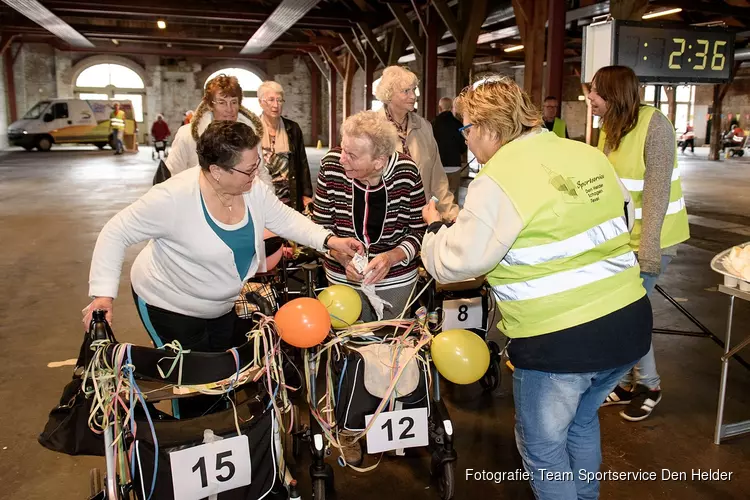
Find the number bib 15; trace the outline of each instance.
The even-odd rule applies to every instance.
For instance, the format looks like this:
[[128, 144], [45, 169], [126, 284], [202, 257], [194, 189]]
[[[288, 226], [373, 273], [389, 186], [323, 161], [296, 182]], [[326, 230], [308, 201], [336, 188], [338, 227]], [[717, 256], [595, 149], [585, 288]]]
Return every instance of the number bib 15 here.
[[[367, 454], [376, 453], [405, 448], [427, 446], [429, 442], [428, 431], [428, 417], [427, 408], [419, 408], [396, 411], [383, 412], [378, 416], [375, 422], [366, 435], [367, 441]], [[367, 415], [364, 420], [369, 425], [373, 415]]]
[[174, 499], [187, 500], [199, 500], [218, 493], [251, 484], [251, 463], [248, 436], [240, 435], [170, 453], [171, 468], [174, 494]]
[[445, 316], [442, 329], [444, 331], [454, 329], [485, 328], [483, 321], [482, 297], [474, 297], [472, 298], [448, 300], [443, 301], [443, 308]]

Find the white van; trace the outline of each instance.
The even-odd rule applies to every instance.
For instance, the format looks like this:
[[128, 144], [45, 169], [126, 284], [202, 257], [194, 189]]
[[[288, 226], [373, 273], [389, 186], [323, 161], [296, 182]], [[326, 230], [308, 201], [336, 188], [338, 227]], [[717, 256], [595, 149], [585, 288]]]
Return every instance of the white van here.
[[128, 100], [118, 101], [68, 99], [52, 99], [39, 102], [26, 113], [22, 119], [12, 123], [7, 131], [10, 145], [20, 146], [29, 151], [36, 148], [40, 151], [48, 151], [55, 144], [94, 144], [101, 149], [110, 143], [110, 118], [115, 102], [119, 103], [126, 116], [125, 135], [135, 133], [135, 123], [132, 103]]

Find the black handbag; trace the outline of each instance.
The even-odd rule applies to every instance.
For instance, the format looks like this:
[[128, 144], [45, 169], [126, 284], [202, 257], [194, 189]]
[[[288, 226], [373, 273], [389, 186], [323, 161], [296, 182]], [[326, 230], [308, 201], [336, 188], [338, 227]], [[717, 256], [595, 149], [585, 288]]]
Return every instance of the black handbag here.
[[48, 419], [43, 431], [38, 437], [38, 442], [43, 446], [53, 451], [70, 455], [81, 455], [104, 456], [105, 451], [103, 435], [94, 433], [88, 426], [89, 415], [91, 410], [92, 400], [86, 397], [83, 390], [83, 372], [84, 368], [90, 360], [90, 336], [85, 334], [72, 379], [64, 388], [58, 405], [50, 411]]

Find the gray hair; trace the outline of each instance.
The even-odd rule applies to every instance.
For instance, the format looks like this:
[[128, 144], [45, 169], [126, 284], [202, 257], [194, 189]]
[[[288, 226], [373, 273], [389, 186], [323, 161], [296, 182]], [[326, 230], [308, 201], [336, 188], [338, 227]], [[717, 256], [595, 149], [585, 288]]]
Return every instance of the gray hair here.
[[372, 157], [375, 158], [383, 156], [390, 157], [396, 150], [399, 139], [397, 130], [393, 124], [388, 120], [384, 114], [374, 111], [362, 111], [347, 118], [342, 125], [342, 136], [361, 138], [367, 139], [372, 145]]
[[376, 98], [380, 101], [386, 104], [390, 103], [394, 93], [404, 90], [406, 88], [417, 87], [419, 84], [419, 80], [415, 74], [406, 68], [394, 65], [386, 67], [375, 92]]
[[257, 88], [257, 95], [259, 100], [262, 100], [267, 93], [277, 93], [281, 94], [282, 98], [284, 97], [284, 90], [282, 86], [278, 83], [274, 81], [265, 81]]

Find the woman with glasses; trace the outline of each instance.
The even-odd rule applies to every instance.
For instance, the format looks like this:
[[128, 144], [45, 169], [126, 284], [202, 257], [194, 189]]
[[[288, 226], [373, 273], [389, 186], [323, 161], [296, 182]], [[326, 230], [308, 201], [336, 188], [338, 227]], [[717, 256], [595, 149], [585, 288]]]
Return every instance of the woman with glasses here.
[[422, 211], [429, 226], [422, 243], [422, 260], [428, 272], [443, 284], [486, 275], [501, 313], [500, 331], [510, 338], [507, 351], [515, 369], [512, 380], [516, 414], [516, 442], [526, 470], [534, 476], [530, 484], [537, 498], [547, 500], [598, 499], [599, 481], [582, 479], [579, 472], [598, 473], [601, 463], [598, 408], [620, 379], [650, 347], [652, 319], [650, 303], [641, 284], [639, 265], [629, 243], [628, 220], [632, 225], [632, 208], [627, 219], [623, 209], [631, 198], [604, 154], [589, 145], [561, 138], [544, 128], [541, 113], [512, 79], [492, 76], [469, 87], [457, 98], [457, 108], [462, 115], [468, 147], [484, 167], [469, 188], [465, 204], [454, 225], [445, 227], [432, 201]]
[[443, 167], [431, 124], [414, 112], [417, 99], [416, 92], [419, 82], [417, 76], [407, 69], [400, 66], [390, 66], [385, 69], [375, 92], [376, 98], [384, 104], [381, 111], [397, 129], [399, 140], [397, 144], [398, 151], [410, 156], [418, 166], [427, 200], [434, 196], [438, 198], [437, 207], [442, 217], [449, 221], [455, 220], [459, 209], [449, 188], [449, 182]]
[[308, 162], [301, 129], [297, 123], [282, 116], [284, 100], [284, 91], [281, 85], [273, 81], [265, 81], [257, 89], [260, 106], [263, 111], [260, 118], [263, 124], [263, 134], [261, 143], [264, 160], [271, 176], [276, 194], [282, 202], [301, 212], [312, 202], [313, 192]]
[[[201, 135], [213, 121], [218, 120], [239, 121], [248, 125], [258, 135], [262, 134], [263, 127], [261, 121], [255, 114], [241, 106], [243, 92], [236, 77], [220, 74], [207, 82], [202, 100], [189, 124], [181, 126], [175, 135], [170, 151], [170, 155], [159, 168], [154, 178], [154, 184], [164, 181], [171, 176], [189, 168], [198, 166], [198, 157], [196, 151], [197, 141]], [[271, 180], [263, 160], [257, 176], [270, 185]]]
[[283, 237], [322, 251], [329, 249], [350, 257], [362, 249], [362, 244], [352, 238], [340, 238], [280, 202], [268, 184], [256, 181], [261, 162], [258, 146], [260, 139], [249, 125], [235, 121], [213, 121], [197, 141], [198, 168], [185, 170], [167, 181], [155, 186], [137, 201], [113, 217], [100, 232], [93, 254], [90, 273], [90, 295], [94, 300], [84, 311], [84, 324], [89, 325], [92, 310], [105, 309], [108, 321], [112, 320], [114, 299], [118, 295], [121, 271], [127, 248], [143, 241], [149, 242], [136, 258], [131, 271], [132, 293], [142, 321], [157, 347], [176, 340], [186, 349], [201, 351], [222, 351], [231, 347], [235, 319], [234, 302], [245, 281], [257, 272], [265, 270], [265, 251], [262, 238], [266, 227]]

